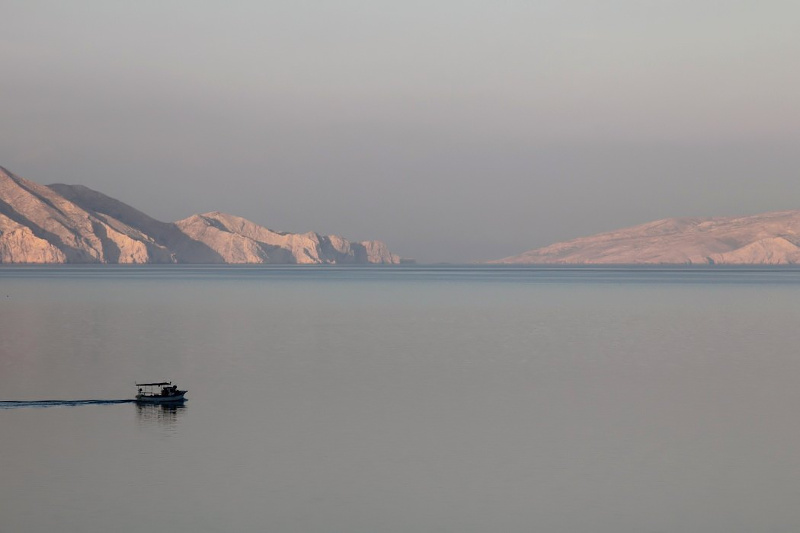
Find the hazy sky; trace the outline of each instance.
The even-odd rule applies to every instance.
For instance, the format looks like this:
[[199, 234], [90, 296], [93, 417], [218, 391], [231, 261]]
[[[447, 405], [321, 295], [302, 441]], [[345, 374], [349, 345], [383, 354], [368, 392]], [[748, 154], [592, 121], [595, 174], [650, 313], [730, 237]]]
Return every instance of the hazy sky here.
[[267, 0], [249, 2], [153, 1], [0, 1], [0, 166], [40, 183], [81, 183], [124, 201], [162, 220], [176, 220], [194, 213], [217, 210], [240, 215], [278, 231], [336, 233], [351, 239], [382, 239], [394, 252], [426, 262], [494, 259], [566, 239], [671, 216], [736, 215], [800, 207], [800, 1], [711, 0], [337, 1]]

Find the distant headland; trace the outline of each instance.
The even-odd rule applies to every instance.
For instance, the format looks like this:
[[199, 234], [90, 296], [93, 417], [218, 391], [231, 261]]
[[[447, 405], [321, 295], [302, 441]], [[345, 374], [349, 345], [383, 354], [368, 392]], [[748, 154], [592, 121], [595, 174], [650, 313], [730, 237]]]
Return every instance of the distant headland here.
[[390, 252], [382, 241], [352, 242], [336, 235], [322, 235], [312, 232], [300, 234], [276, 232], [237, 216], [216, 212], [194, 215], [176, 222], [161, 222], [126, 204], [84, 186], [57, 184], [45, 186], [20, 177], [0, 166], [0, 263], [193, 263], [200, 264], [253, 263], [292, 264], [396, 264], [408, 261]]
[[702, 264], [779, 265], [800, 263], [800, 211], [781, 211], [741, 217], [694, 218], [675, 218], [660, 220], [632, 227], [558, 243], [490, 262], [501, 264]]

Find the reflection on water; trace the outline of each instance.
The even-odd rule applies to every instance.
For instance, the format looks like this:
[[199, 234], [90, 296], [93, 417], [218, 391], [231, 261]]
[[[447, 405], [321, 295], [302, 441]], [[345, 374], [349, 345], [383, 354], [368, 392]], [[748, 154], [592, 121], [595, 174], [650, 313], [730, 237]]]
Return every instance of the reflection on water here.
[[154, 425], [156, 424], [170, 426], [177, 424], [178, 419], [185, 413], [186, 409], [185, 403], [169, 404], [140, 404], [136, 404], [137, 421], [143, 425]]

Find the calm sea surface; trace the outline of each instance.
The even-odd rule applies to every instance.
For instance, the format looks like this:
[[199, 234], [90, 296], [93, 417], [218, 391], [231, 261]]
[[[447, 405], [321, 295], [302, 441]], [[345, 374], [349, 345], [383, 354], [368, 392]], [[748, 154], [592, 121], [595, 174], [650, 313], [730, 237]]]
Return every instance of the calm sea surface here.
[[[789, 532], [800, 527], [800, 269], [658, 268], [315, 267], [4, 267], [0, 268], [0, 401], [0, 422], [0, 532], [279, 532], [284, 533], [483, 532]], [[190, 391], [183, 408], [139, 407], [132, 403], [36, 404], [40, 400], [115, 400], [133, 397], [136, 380], [173, 380]]]

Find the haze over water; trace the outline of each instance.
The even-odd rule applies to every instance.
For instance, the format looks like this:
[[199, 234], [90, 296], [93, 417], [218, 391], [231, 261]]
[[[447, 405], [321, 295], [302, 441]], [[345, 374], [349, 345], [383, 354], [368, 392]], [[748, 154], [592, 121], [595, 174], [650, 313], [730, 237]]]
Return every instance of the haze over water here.
[[800, 523], [798, 476], [800, 341], [800, 270], [793, 268], [589, 268], [423, 267], [373, 268], [233, 267], [80, 267], [0, 267], [0, 400], [113, 400], [133, 397], [136, 381], [169, 379], [190, 390], [183, 408], [138, 407], [128, 403], [35, 408], [7, 405], [0, 409], [0, 530], [34, 532], [235, 531], [326, 532], [649, 532], [668, 531], [739, 532], [795, 530]]

